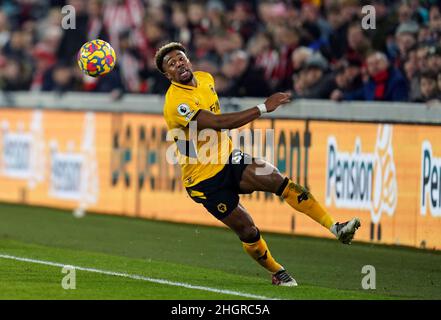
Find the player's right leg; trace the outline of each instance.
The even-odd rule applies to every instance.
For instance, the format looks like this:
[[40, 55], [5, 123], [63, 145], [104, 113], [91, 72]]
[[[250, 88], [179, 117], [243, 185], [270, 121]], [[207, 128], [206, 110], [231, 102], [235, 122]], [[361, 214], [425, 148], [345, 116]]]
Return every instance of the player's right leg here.
[[285, 269], [285, 268], [274, 259], [270, 251], [266, 242], [261, 235], [258, 229], [255, 225], [252, 218], [243, 206], [239, 203], [235, 209], [226, 217], [220, 220], [236, 233], [241, 241], [244, 249], [252, 258], [269, 272], [272, 274], [272, 282], [274, 285], [287, 286], [297, 286], [297, 282]]
[[272, 274], [272, 280], [273, 284], [285, 286], [293, 286], [297, 285], [296, 281], [287, 273], [283, 266], [278, 263], [273, 257], [266, 243], [252, 219], [245, 209], [239, 202], [239, 196], [235, 190], [223, 188], [222, 181], [226, 181], [218, 177], [214, 177], [195, 187], [187, 188], [187, 190], [194, 201], [202, 203], [207, 210], [216, 218], [222, 222], [237, 234], [242, 243], [244, 250], [259, 264]]
[[[273, 283], [277, 285], [288, 286], [298, 285], [295, 281], [277, 261], [273, 258], [269, 249], [266, 243], [252, 219], [243, 206], [239, 205], [238, 182], [233, 177], [232, 165], [226, 165], [225, 168], [213, 177], [203, 181], [194, 186], [186, 188], [189, 195], [195, 202], [200, 203], [206, 208], [208, 212], [235, 232], [241, 241], [244, 249], [251, 257], [269, 272], [272, 274]], [[239, 165], [235, 170], [240, 173], [247, 165]]]

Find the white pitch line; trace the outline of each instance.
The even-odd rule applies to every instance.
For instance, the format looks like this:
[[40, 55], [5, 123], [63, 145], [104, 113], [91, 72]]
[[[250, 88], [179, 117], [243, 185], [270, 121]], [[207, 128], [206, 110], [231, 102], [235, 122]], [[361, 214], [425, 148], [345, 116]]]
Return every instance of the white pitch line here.
[[223, 294], [232, 295], [255, 299], [266, 300], [273, 300], [276, 298], [273, 298], [257, 295], [236, 291], [220, 289], [213, 288], [172, 281], [161, 279], [152, 278], [134, 274], [123, 273], [103, 270], [93, 268], [89, 268], [67, 264], [58, 263], [49, 261], [39, 260], [27, 258], [8, 255], [0, 254], [0, 258], [32, 263], [40, 264], [64, 268], [62, 267], [69, 266], [77, 270], [91, 272], [108, 275], [115, 276], [156, 283], [186, 288], [206, 291]]

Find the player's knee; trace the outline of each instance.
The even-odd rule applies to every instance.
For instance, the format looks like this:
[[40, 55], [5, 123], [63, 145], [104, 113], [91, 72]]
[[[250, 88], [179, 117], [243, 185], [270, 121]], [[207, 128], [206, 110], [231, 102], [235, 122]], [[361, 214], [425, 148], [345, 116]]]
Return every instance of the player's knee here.
[[242, 228], [241, 229], [239, 233], [239, 237], [242, 242], [251, 243], [255, 242], [259, 240], [260, 234], [258, 229], [256, 226], [252, 225], [253, 226], [245, 226]]

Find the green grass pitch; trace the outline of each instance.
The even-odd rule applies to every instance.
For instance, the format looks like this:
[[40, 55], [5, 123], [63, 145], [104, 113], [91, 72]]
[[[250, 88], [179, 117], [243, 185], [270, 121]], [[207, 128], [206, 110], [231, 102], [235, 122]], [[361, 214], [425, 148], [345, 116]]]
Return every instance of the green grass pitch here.
[[[78, 220], [69, 211], [5, 204], [0, 204], [0, 255], [24, 258], [59, 264], [54, 265], [0, 258], [0, 299], [239, 299], [273, 298], [278, 299], [441, 299], [441, 253], [407, 248], [355, 243], [347, 247], [334, 240], [263, 233], [274, 255], [295, 277], [300, 286], [293, 288], [276, 287], [271, 285], [269, 275], [244, 252], [237, 237], [228, 229], [170, 223], [114, 216], [90, 214]], [[72, 265], [77, 267], [97, 269], [98, 273], [80, 269], [76, 269], [76, 290], [66, 290], [62, 288], [62, 265]], [[376, 290], [362, 290], [361, 282], [365, 275], [361, 272], [363, 265], [373, 265], [376, 270]], [[102, 271], [121, 273], [125, 276], [100, 273]]]

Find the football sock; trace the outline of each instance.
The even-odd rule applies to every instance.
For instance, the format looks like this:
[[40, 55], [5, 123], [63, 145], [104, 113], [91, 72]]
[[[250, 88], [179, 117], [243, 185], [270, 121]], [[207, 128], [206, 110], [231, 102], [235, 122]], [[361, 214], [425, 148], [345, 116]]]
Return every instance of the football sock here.
[[312, 195], [307, 189], [300, 185], [287, 178], [286, 177], [284, 181], [279, 189], [276, 194], [284, 199], [290, 206], [299, 211], [307, 215], [328, 229], [330, 229], [334, 223], [333, 219], [329, 213], [318, 203]]
[[257, 262], [267, 270], [272, 273], [275, 273], [284, 268], [278, 263], [275, 260], [272, 256], [268, 247], [264, 239], [261, 237], [259, 231], [255, 239], [251, 240], [254, 242], [242, 242], [244, 250]]

